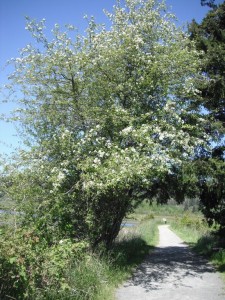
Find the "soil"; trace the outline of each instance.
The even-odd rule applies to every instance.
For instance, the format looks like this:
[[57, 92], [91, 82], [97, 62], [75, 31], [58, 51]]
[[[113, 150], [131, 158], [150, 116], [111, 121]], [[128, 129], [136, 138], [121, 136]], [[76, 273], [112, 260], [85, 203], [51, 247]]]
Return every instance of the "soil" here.
[[191, 251], [191, 250], [179, 237], [170, 230], [168, 225], [159, 225], [159, 243], [156, 248], [137, 269], [134, 273], [131, 279], [118, 289], [116, 293], [116, 300], [123, 300], [190, 300], [225, 300], [225, 286], [219, 275], [211, 264], [205, 259]]

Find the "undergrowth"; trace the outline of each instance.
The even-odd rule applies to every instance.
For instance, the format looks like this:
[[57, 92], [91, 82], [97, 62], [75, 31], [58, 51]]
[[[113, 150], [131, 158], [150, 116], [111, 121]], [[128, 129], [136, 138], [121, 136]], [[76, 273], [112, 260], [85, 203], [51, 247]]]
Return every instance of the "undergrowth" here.
[[113, 299], [114, 290], [119, 284], [130, 276], [133, 269], [141, 262], [151, 249], [157, 243], [157, 222], [154, 220], [150, 220], [141, 223], [134, 227], [130, 228], [123, 228], [110, 251], [99, 250], [94, 253], [90, 251], [85, 243], [76, 243], [70, 240], [61, 240], [57, 243], [52, 245], [47, 245], [45, 241], [32, 230], [18, 230], [12, 234], [4, 232], [0, 235], [1, 240], [0, 275], [0, 299], [4, 300], [13, 299], [33, 299], [40, 300], [49, 299], [98, 300]]

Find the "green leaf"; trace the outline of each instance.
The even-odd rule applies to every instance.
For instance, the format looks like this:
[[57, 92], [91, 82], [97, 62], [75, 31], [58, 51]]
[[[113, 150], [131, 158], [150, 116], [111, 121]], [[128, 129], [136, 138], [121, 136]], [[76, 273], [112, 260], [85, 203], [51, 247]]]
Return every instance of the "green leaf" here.
[[12, 264], [17, 261], [17, 257], [11, 257], [9, 260], [10, 264]]

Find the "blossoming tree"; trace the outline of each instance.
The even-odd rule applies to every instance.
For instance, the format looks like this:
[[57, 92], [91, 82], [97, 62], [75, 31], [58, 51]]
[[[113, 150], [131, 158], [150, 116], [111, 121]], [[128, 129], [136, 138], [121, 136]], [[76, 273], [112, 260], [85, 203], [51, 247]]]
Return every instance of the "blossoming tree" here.
[[[98, 25], [91, 18], [85, 36], [77, 35], [72, 40], [73, 26], [67, 26], [63, 33], [57, 24], [52, 31], [53, 37], [50, 41], [45, 35], [45, 20], [38, 23], [27, 19], [27, 29], [32, 33], [37, 45], [29, 45], [22, 49], [20, 57], [14, 60], [15, 70], [11, 77], [12, 84], [20, 87], [24, 97], [18, 99], [19, 107], [14, 117], [22, 122], [25, 134], [30, 145], [30, 150], [22, 152], [19, 168], [14, 168], [12, 174], [14, 182], [8, 190], [23, 206], [28, 222], [33, 221], [37, 227], [50, 234], [55, 231], [59, 237], [71, 236], [80, 239], [87, 239], [93, 247], [101, 243], [110, 246], [120, 230], [121, 223], [126, 214], [131, 211], [137, 202], [144, 197], [160, 195], [169, 178], [176, 179], [183, 162], [188, 162], [194, 155], [200, 145], [205, 145], [207, 137], [204, 131], [204, 121], [198, 112], [192, 110], [191, 99], [199, 93], [195, 86], [196, 79], [203, 80], [199, 74], [199, 54], [184, 32], [173, 24], [173, 16], [167, 13], [165, 3], [154, 0], [126, 0], [124, 6], [118, 1], [112, 13], [106, 12], [111, 24], [110, 28]], [[173, 193], [173, 189], [167, 189], [167, 198]]]

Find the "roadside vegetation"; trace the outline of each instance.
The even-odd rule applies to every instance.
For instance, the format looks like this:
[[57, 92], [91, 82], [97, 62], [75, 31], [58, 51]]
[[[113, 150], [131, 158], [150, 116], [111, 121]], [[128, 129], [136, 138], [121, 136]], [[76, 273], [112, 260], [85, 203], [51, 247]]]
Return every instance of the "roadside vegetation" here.
[[149, 220], [141, 220], [132, 227], [122, 227], [120, 232], [110, 251], [105, 251], [104, 247], [92, 252], [85, 243], [77, 242], [67, 239], [53, 243], [50, 247], [46, 247], [46, 241], [36, 234], [34, 229], [15, 229], [12, 233], [12, 227], [1, 226], [0, 233], [1, 250], [0, 265], [0, 299], [55, 299], [94, 299], [102, 300], [109, 299], [114, 299], [114, 291], [117, 286], [129, 277], [134, 269], [155, 246], [158, 239], [157, 221], [151, 219]]

